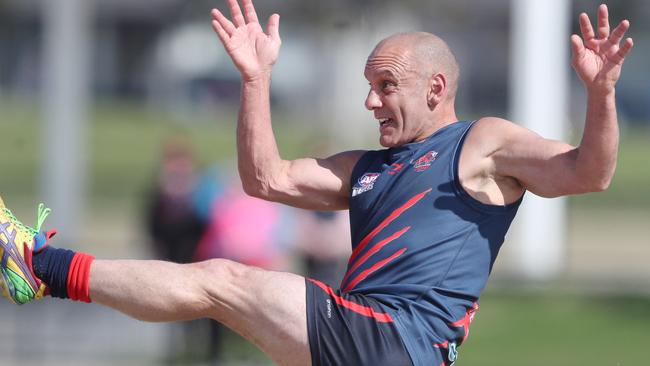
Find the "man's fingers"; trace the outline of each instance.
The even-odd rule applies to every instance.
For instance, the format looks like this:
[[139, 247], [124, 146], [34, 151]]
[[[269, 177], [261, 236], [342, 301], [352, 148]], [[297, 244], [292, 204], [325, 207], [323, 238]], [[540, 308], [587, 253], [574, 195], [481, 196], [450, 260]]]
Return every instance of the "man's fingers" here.
[[591, 23], [587, 14], [585, 13], [581, 13], [579, 17], [579, 21], [581, 32], [583, 36], [584, 41], [587, 42], [591, 41], [595, 36]]
[[252, 0], [242, 0], [242, 4], [244, 9], [244, 14], [246, 19], [248, 23], [259, 23], [259, 22], [254, 5], [253, 6]]
[[220, 26], [226, 33], [229, 37], [235, 31], [235, 27], [232, 22], [225, 17], [218, 9], [213, 9], [211, 13], [213, 18], [213, 21], [216, 21]]
[[571, 37], [571, 47], [574, 61], [575, 61], [583, 57], [585, 51], [585, 47], [582, 40], [578, 35], [574, 34]]
[[225, 45], [228, 40], [229, 40], [230, 36], [220, 23], [220, 22], [216, 20], [212, 20], [211, 24], [213, 29], [220, 39], [223, 44]]
[[605, 4], [600, 4], [598, 11], [597, 19], [598, 35], [599, 39], [608, 39], [610, 32], [608, 9]]
[[611, 34], [608, 41], [609, 41], [612, 46], [614, 45], [618, 45], [621, 41], [625, 35], [630, 26], [630, 24], [628, 20], [623, 20], [614, 30]]
[[632, 38], [627, 38], [623, 43], [618, 52], [611, 57], [611, 60], [616, 63], [620, 65], [623, 63], [625, 58], [630, 51], [633, 47], [634, 44]]
[[279, 29], [279, 24], [280, 16], [277, 14], [272, 14], [269, 19], [268, 22], [268, 33], [270, 37], [276, 40], [280, 40]]
[[230, 10], [232, 17], [232, 22], [236, 28], [237, 27], [244, 26], [246, 23], [243, 15], [240, 8], [237, 0], [227, 0]]

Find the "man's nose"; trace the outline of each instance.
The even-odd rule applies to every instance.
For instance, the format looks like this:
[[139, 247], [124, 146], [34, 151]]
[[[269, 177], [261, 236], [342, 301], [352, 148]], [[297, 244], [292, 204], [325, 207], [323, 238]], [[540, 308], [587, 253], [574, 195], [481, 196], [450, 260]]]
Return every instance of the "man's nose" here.
[[382, 107], [382, 103], [377, 93], [371, 89], [369, 92], [365, 101], [365, 107], [369, 110], [373, 110]]

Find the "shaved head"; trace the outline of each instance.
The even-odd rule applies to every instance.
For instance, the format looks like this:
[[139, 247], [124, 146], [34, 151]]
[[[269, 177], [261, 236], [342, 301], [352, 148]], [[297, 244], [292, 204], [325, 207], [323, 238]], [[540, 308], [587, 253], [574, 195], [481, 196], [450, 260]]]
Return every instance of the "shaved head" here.
[[424, 139], [444, 125], [457, 121], [455, 110], [455, 96], [458, 88], [459, 70], [456, 59], [445, 42], [435, 35], [422, 32], [394, 34], [379, 43], [368, 57], [364, 71], [364, 75], [369, 82], [370, 89], [365, 102], [366, 109], [372, 111], [380, 126], [380, 145], [387, 147], [393, 147]]
[[388, 37], [379, 42], [371, 54], [369, 59], [387, 49], [395, 49], [403, 55], [411, 70], [421, 74], [423, 77], [428, 78], [436, 74], [443, 74], [447, 82], [447, 99], [453, 99], [457, 92], [460, 73], [457, 60], [445, 41], [433, 34], [424, 32], [409, 32], [395, 34]]

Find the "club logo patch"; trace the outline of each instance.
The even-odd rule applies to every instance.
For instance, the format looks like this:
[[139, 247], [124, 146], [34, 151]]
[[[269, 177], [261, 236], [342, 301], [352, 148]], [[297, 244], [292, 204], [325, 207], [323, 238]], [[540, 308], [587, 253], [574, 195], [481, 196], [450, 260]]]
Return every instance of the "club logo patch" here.
[[438, 152], [432, 150], [428, 152], [424, 155], [415, 161], [412, 162], [415, 171], [417, 172], [421, 172], [429, 168], [438, 155]]
[[380, 175], [379, 173], [366, 173], [358, 179], [357, 184], [353, 188], [352, 193], [352, 197], [353, 197], [370, 190], [374, 188], [374, 183]]

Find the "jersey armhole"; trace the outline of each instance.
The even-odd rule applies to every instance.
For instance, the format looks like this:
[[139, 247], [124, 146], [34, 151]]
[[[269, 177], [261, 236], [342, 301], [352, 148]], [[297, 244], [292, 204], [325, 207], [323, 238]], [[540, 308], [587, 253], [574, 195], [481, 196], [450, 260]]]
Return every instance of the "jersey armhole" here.
[[470, 207], [480, 212], [491, 214], [503, 214], [517, 208], [523, 200], [523, 195], [516, 201], [506, 205], [495, 205], [483, 203], [472, 196], [465, 190], [460, 181], [459, 174], [460, 155], [464, 145], [464, 143], [469, 132], [478, 120], [473, 120], [468, 125], [463, 132], [454, 149], [451, 167], [451, 173], [453, 181], [454, 193], [464, 202]]

